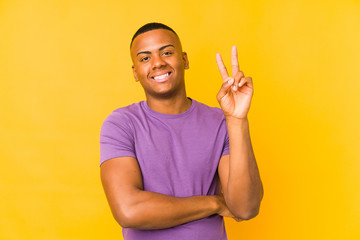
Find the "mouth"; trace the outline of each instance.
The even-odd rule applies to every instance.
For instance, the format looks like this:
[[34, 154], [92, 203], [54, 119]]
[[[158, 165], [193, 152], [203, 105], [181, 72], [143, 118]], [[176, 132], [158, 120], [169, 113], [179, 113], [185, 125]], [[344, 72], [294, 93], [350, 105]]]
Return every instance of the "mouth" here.
[[152, 79], [156, 82], [164, 82], [168, 80], [172, 74], [172, 72], [166, 72], [168, 73], [164, 73], [164, 74], [151, 77], [151, 79]]

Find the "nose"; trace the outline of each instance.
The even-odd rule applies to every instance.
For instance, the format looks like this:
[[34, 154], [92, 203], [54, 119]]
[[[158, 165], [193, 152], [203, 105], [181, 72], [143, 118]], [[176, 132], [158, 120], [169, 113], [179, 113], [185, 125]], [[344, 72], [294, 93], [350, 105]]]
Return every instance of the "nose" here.
[[166, 64], [166, 63], [162, 57], [160, 55], [156, 54], [155, 54], [152, 59], [152, 67], [153, 69], [160, 68], [164, 67]]

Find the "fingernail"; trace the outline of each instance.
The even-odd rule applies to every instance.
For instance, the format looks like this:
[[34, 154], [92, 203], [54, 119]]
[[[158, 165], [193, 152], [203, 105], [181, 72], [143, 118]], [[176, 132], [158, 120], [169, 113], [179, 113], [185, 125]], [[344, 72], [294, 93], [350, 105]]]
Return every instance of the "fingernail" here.
[[234, 81], [233, 77], [232, 79], [231, 77], [228, 81], [228, 84], [232, 84]]

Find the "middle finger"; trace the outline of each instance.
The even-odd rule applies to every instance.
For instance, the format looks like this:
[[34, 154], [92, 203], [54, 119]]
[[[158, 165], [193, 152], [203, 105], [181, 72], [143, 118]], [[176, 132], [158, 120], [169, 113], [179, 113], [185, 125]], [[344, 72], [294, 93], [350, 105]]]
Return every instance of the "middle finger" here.
[[237, 51], [237, 47], [235, 46], [233, 46], [231, 50], [231, 59], [232, 73], [232, 77], [236, 78], [235, 77], [236, 75], [239, 70], [238, 56]]

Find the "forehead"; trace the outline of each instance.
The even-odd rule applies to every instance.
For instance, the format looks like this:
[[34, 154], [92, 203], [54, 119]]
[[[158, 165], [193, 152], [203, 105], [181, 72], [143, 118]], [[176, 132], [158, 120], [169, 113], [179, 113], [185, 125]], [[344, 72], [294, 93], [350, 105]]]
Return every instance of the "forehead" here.
[[180, 50], [181, 50], [181, 44], [179, 38], [172, 32], [168, 30], [164, 29], [155, 29], [157, 30], [152, 30], [141, 34], [137, 36], [134, 40], [130, 50], [131, 50], [131, 55], [138, 53], [136, 52], [145, 51], [154, 51], [165, 45], [171, 44], [172, 45]]

